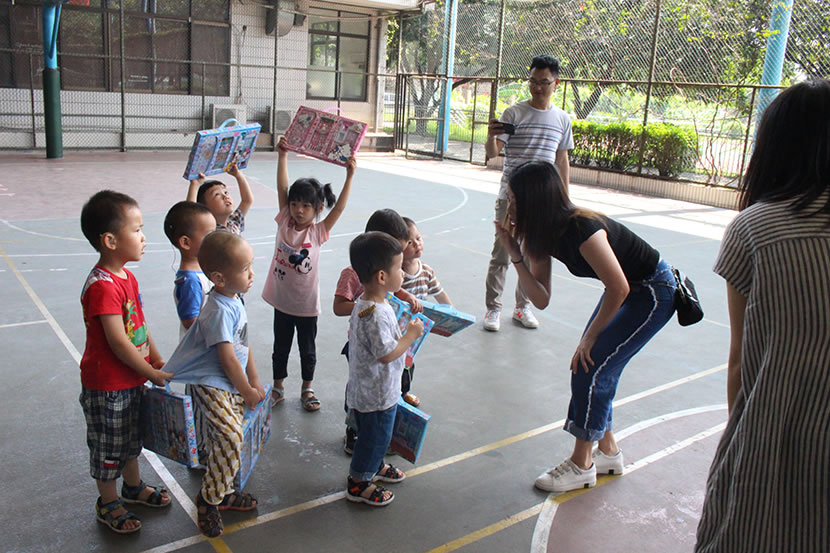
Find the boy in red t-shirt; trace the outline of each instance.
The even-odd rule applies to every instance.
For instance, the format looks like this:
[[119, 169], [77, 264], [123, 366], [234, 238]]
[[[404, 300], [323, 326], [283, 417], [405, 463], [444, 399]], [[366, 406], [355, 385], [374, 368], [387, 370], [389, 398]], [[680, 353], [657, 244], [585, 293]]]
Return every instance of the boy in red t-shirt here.
[[[81, 225], [84, 235], [100, 254], [99, 260], [88, 276], [81, 295], [86, 335], [85, 350], [80, 364], [82, 388], [80, 399], [87, 424], [87, 443], [90, 450], [90, 474], [96, 481], [100, 496], [96, 504], [97, 519], [115, 532], [123, 534], [135, 532], [141, 528], [141, 520], [125, 509], [124, 502], [154, 507], [168, 507], [171, 501], [164, 487], [149, 486], [141, 480], [137, 458], [142, 448], [139, 426], [140, 404], [145, 381], [149, 379], [158, 386], [173, 375], [159, 369], [165, 364], [157, 350], [145, 323], [137, 281], [125, 267], [126, 263], [140, 260], [144, 251], [145, 240], [141, 212], [136, 201], [125, 194], [104, 190], [93, 195], [82, 209]], [[116, 479], [123, 474], [121, 497], [117, 493]]]

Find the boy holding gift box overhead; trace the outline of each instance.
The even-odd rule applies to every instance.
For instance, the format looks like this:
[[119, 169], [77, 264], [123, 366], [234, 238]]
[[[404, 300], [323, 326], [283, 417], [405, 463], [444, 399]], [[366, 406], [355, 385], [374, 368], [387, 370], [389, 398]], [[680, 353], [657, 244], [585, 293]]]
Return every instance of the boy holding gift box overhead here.
[[248, 342], [247, 315], [238, 295], [249, 290], [253, 282], [253, 249], [240, 235], [216, 230], [204, 238], [198, 253], [198, 263], [215, 285], [199, 315], [169, 360], [168, 367], [176, 380], [193, 385], [192, 392], [202, 409], [208, 432], [209, 449], [206, 461], [206, 471], [196, 503], [199, 529], [206, 537], [214, 538], [223, 534], [223, 524], [219, 510], [249, 511], [257, 507], [257, 500], [249, 494], [234, 489], [233, 482], [241, 463], [244, 404], [252, 408], [265, 398], [265, 391], [259, 379]]
[[367, 232], [355, 238], [350, 245], [350, 261], [364, 287], [364, 292], [357, 300], [350, 318], [350, 338], [349, 377], [346, 394], [352, 420], [358, 432], [347, 481], [346, 499], [353, 502], [362, 502], [372, 506], [385, 506], [395, 498], [391, 492], [373, 483], [376, 480], [392, 483], [401, 482], [406, 476], [401, 470], [384, 463], [384, 455], [391, 441], [399, 393], [399, 385], [406, 351], [423, 332], [423, 322], [413, 318], [402, 337], [394, 311], [387, 302], [386, 295], [398, 291], [403, 279], [402, 263], [403, 255], [400, 243], [389, 235], [379, 232]]
[[[100, 496], [96, 503], [97, 520], [115, 532], [122, 534], [133, 533], [141, 528], [141, 521], [124, 507], [124, 502], [154, 507], [168, 507], [171, 500], [163, 487], [150, 486], [141, 481], [137, 459], [142, 449], [139, 427], [140, 403], [146, 379], [160, 386], [173, 375], [158, 369], [165, 365], [146, 326], [136, 278], [124, 266], [129, 262], [139, 261], [143, 257], [145, 241], [141, 212], [136, 201], [125, 194], [104, 190], [93, 195], [81, 210], [82, 233], [101, 256], [87, 278], [81, 297], [86, 334], [86, 344], [80, 364], [82, 388], [80, 399], [87, 425], [87, 441], [90, 451], [90, 474], [96, 481]], [[123, 473], [123, 484], [119, 498], [116, 481]]]

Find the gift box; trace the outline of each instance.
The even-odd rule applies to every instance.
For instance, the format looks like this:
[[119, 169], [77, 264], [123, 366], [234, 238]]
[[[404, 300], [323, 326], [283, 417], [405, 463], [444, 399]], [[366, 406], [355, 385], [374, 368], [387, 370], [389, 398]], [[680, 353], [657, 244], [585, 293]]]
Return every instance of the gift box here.
[[390, 446], [397, 454], [414, 464], [419, 457], [424, 440], [430, 416], [419, 409], [410, 405], [399, 397], [396, 412], [393, 434]]
[[240, 170], [246, 168], [255, 148], [257, 138], [261, 130], [261, 125], [257, 123], [231, 126], [225, 126], [232, 120], [228, 120], [216, 129], [209, 129], [197, 131], [183, 177], [188, 180], [193, 180], [199, 178], [199, 173], [209, 176], [225, 172], [229, 169], [231, 164], [235, 162]]
[[[189, 395], [173, 392], [167, 384], [166, 388], [148, 387], [145, 391], [141, 408], [141, 424], [143, 444], [145, 448], [162, 456], [190, 467], [199, 466], [192, 399]], [[252, 409], [245, 408], [242, 425], [243, 437], [240, 469], [235, 478], [234, 487], [241, 490], [247, 482], [271, 434], [271, 406], [270, 401], [272, 385], [267, 385], [265, 399]]]
[[356, 154], [369, 126], [365, 123], [349, 119], [327, 111], [335, 108], [331, 108], [322, 111], [304, 106], [300, 106], [285, 136], [287, 149], [333, 163], [344, 166], [349, 158]]
[[472, 315], [456, 310], [452, 305], [438, 304], [422, 300], [421, 303], [424, 310], [424, 315], [434, 322], [431, 332], [437, 335], [447, 337], [452, 335], [475, 323], [477, 318]]
[[265, 446], [271, 435], [271, 402], [270, 402], [272, 386], [267, 385], [265, 399], [253, 409], [246, 409], [243, 421], [243, 440], [240, 469], [234, 481], [234, 487], [239, 490], [243, 489], [249, 478]]
[[141, 431], [144, 448], [189, 467], [195, 467], [199, 465], [192, 399], [189, 395], [175, 393], [171, 391], [168, 384], [167, 389], [154, 387], [145, 389], [141, 405]]
[[387, 294], [387, 301], [394, 311], [401, 331], [404, 335], [409, 322], [414, 318], [422, 320], [424, 327], [423, 333], [415, 340], [406, 353], [406, 366], [412, 366], [415, 356], [418, 352], [423, 344], [427, 336], [434, 327], [434, 322], [429, 318], [422, 314], [413, 314], [408, 303], [403, 301], [391, 294]]

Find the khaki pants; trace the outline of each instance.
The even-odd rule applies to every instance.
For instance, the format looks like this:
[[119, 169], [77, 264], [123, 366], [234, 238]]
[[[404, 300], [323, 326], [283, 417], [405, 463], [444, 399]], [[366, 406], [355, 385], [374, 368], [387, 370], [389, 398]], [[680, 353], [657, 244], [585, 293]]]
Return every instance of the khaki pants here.
[[[494, 310], [501, 311], [502, 307], [501, 297], [504, 287], [506, 274], [510, 261], [508, 250], [502, 244], [494, 229], [494, 242], [485, 283], [486, 287], [485, 303], [487, 310]], [[508, 201], [504, 199], [497, 199], [495, 205], [495, 220], [502, 222], [507, 214]], [[517, 283], [515, 294], [515, 308], [523, 308], [527, 306], [529, 301], [520, 283]]]

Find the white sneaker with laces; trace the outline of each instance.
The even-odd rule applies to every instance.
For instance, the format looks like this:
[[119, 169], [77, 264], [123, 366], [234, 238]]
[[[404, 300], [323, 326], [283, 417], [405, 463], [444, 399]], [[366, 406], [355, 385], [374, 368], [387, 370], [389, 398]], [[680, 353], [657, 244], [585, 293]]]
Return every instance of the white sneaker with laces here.
[[494, 332], [500, 330], [500, 311], [496, 310], [488, 310], [485, 317], [483, 325], [486, 330]]
[[550, 492], [564, 492], [584, 488], [589, 488], [596, 485], [596, 476], [597, 472], [595, 466], [585, 470], [581, 469], [574, 464], [572, 460], [568, 458], [559, 465], [547, 471], [539, 476], [535, 481], [535, 486], [542, 490]]
[[624, 471], [624, 464], [622, 452], [620, 449], [614, 456], [608, 456], [598, 449], [596, 449], [592, 456], [597, 474], [602, 474], [621, 475]]
[[535, 329], [539, 327], [539, 323], [538, 321], [532, 312], [529, 306], [524, 306], [526, 307], [514, 309], [512, 317], [526, 328]]

